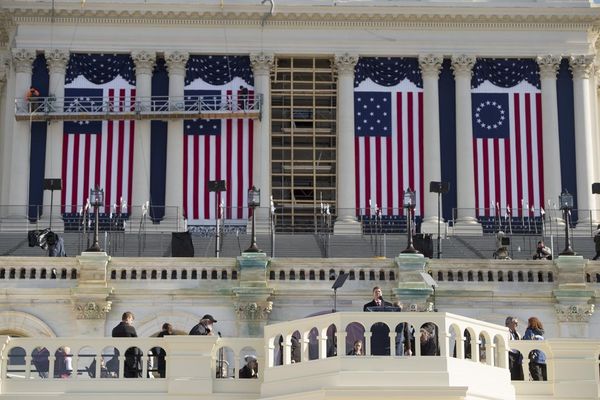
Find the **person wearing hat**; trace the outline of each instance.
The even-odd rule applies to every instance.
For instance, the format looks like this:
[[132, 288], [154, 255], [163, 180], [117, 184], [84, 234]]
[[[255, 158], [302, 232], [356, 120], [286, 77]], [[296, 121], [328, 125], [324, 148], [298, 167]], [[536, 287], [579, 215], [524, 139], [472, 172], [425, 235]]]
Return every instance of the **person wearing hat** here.
[[213, 318], [213, 316], [209, 314], [205, 314], [202, 318], [197, 325], [196, 325], [190, 330], [189, 335], [213, 335], [213, 324], [217, 322], [217, 320]]
[[258, 379], [258, 363], [256, 357], [252, 355], [245, 356], [246, 365], [240, 369], [239, 374], [240, 379]]

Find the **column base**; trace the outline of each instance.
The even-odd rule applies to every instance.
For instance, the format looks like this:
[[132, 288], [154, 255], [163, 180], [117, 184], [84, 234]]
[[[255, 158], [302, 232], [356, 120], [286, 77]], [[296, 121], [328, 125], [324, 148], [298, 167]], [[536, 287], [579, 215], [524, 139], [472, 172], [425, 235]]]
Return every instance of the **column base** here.
[[426, 234], [432, 234], [433, 238], [437, 239], [438, 235], [438, 221], [439, 223], [439, 233], [442, 238], [446, 238], [448, 234], [448, 226], [442, 217], [439, 221], [437, 216], [427, 218], [421, 222], [421, 233]]
[[344, 217], [339, 219], [334, 222], [334, 235], [358, 235], [362, 234], [362, 227], [361, 223], [357, 221], [354, 217]]
[[[582, 221], [578, 221], [577, 225], [572, 231], [572, 235], [575, 237], [593, 237], [596, 230], [597, 230], [598, 222], [589, 220], [584, 220]], [[562, 228], [562, 234], [564, 234], [564, 222]]]
[[480, 223], [473, 217], [464, 217], [457, 220], [451, 230], [450, 234], [458, 236], [483, 236], [483, 229]]
[[13, 217], [9, 216], [1, 219], [0, 222], [0, 232], [27, 232], [28, 230], [43, 229], [48, 226], [43, 225], [40, 223], [30, 223], [28, 219], [20, 216], [15, 216]]

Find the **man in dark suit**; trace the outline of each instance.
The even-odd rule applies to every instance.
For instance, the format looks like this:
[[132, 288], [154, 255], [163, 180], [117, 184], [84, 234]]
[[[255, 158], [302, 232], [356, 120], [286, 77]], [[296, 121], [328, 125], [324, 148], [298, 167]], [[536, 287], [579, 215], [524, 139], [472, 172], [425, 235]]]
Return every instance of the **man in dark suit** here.
[[[381, 322], [377, 322], [371, 326], [371, 355], [390, 355], [389, 327]], [[372, 311], [373, 308], [378, 307], [392, 307], [392, 304], [383, 300], [381, 287], [375, 286], [373, 289], [373, 300], [367, 303], [363, 307], [363, 311]]]
[[[142, 377], [142, 356], [143, 354], [139, 348], [135, 347], [129, 347], [125, 353], [124, 374], [124, 378], [138, 378]], [[130, 312], [125, 312], [122, 316], [122, 320], [112, 331], [112, 337], [137, 337], [136, 331], [133, 325], [134, 315]]]
[[383, 306], [390, 307], [393, 305], [391, 303], [383, 300], [381, 287], [375, 286], [373, 289], [373, 300], [367, 303], [363, 306], [363, 311], [370, 311], [371, 306], [372, 307], [379, 307]]

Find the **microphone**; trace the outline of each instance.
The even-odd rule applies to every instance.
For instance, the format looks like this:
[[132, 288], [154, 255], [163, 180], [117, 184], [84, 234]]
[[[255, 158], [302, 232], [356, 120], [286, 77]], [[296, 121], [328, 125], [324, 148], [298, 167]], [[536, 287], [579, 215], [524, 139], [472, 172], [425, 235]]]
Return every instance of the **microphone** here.
[[383, 297], [381, 296], [379, 296], [379, 299], [381, 303], [381, 307], [385, 307], [385, 303]]
[[222, 338], [221, 332], [219, 330], [217, 333], [220, 339], [221, 338]]

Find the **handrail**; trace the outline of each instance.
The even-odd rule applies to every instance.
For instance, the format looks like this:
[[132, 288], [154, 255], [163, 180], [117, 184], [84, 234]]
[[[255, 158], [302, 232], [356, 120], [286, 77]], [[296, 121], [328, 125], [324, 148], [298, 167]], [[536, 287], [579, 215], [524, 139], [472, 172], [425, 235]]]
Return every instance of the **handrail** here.
[[57, 97], [51, 96], [45, 97], [15, 98], [15, 119], [20, 120], [60, 120], [71, 121], [109, 119], [113, 120], [154, 119], [159, 118], [163, 119], [200, 118], [212, 119], [243, 118], [259, 119], [263, 100], [262, 94], [234, 94], [230, 95], [213, 95], [165, 96], [135, 97], [131, 96], [109, 97]]

